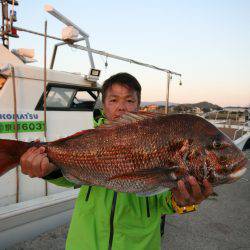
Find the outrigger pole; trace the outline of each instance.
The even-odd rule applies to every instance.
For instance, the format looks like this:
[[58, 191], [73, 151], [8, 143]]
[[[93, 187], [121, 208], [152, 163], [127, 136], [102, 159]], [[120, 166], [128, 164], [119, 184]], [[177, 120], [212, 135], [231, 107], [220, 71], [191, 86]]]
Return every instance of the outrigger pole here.
[[[181, 77], [181, 74], [167, 69], [161, 68], [157, 66], [145, 63], [140, 62], [136, 60], [120, 56], [103, 51], [90, 48], [80, 45], [73, 44], [66, 42], [62, 39], [61, 38], [49, 35], [47, 35], [47, 38], [49, 38], [63, 42], [56, 45], [58, 46], [66, 44], [71, 47], [75, 47], [74, 48], [86, 51], [89, 51], [95, 54], [103, 55], [103, 56], [116, 59], [118, 60], [125, 61], [131, 63], [132, 63], [146, 67], [161, 71], [163, 71], [172, 75], [175, 75]], [[26, 29], [18, 27], [15, 26], [14, 28], [19, 31], [21, 31], [37, 35], [42, 36], [44, 36], [44, 33], [42, 33]], [[83, 40], [83, 38], [79, 38], [79, 39], [74, 40], [74, 42], [78, 42], [82, 40]]]
[[[180, 76], [181, 78], [181, 74], [167, 69], [162, 68], [149, 64], [140, 62], [133, 59], [128, 58], [119, 56], [103, 51], [92, 49], [90, 49], [91, 52], [97, 54], [102, 55], [106, 57], [113, 58], [118, 60], [125, 61], [127, 62], [136, 64], [142, 66], [150, 68], [172, 74], [173, 75]], [[67, 44], [71, 47], [75, 47], [74, 48], [87, 51], [88, 49], [89, 48], [79, 45], [71, 44]]]

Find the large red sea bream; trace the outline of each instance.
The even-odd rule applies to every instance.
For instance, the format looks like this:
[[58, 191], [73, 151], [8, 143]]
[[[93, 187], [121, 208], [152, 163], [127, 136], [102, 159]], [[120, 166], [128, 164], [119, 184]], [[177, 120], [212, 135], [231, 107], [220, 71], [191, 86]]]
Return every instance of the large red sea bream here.
[[[206, 120], [197, 116], [185, 114], [166, 115], [140, 112], [126, 114], [116, 121], [103, 125], [99, 128], [83, 131], [66, 138], [44, 144], [49, 160], [60, 168], [64, 176], [71, 181], [78, 184], [98, 185], [121, 192], [130, 192], [142, 195], [148, 195], [158, 193], [168, 188], [175, 187], [178, 180], [183, 179], [188, 175], [193, 175], [201, 185], [204, 178], [208, 180], [214, 186], [226, 183], [230, 183], [240, 178], [246, 170], [247, 159], [228, 137]], [[19, 164], [20, 158], [28, 148], [35, 145], [39, 147], [39, 143], [31, 143], [6, 140], [0, 140], [0, 175]]]

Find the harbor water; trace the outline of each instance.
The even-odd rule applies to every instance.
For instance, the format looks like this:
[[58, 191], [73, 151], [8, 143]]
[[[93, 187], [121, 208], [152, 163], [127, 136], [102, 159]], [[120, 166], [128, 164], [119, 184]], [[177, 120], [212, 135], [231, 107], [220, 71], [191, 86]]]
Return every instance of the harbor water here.
[[[171, 215], [166, 217], [165, 233], [162, 239], [162, 250], [171, 249], [175, 250], [186, 249], [219, 250], [249, 249], [250, 243], [250, 183], [250, 171], [248, 170], [241, 180], [229, 185], [223, 185], [215, 188], [215, 192], [219, 195], [216, 197], [210, 198], [202, 203], [199, 207], [198, 211], [182, 215]], [[65, 249], [65, 243], [69, 224], [60, 227], [52, 231], [42, 234], [34, 239], [20, 243], [8, 248], [7, 250], [13, 250], [50, 249], [57, 250]], [[250, 150], [245, 151], [249, 160], [248, 167], [250, 170]]]

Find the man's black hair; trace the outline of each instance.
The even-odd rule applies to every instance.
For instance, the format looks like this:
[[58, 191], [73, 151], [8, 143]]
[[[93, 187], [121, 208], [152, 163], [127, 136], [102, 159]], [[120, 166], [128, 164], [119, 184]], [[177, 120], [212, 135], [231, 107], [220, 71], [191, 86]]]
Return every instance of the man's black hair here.
[[101, 92], [102, 92], [102, 103], [105, 100], [107, 91], [113, 84], [118, 84], [127, 86], [128, 88], [133, 90], [137, 92], [136, 93], [138, 98], [138, 102], [140, 105], [141, 97], [141, 86], [137, 79], [133, 76], [130, 74], [123, 72], [114, 75], [104, 81]]

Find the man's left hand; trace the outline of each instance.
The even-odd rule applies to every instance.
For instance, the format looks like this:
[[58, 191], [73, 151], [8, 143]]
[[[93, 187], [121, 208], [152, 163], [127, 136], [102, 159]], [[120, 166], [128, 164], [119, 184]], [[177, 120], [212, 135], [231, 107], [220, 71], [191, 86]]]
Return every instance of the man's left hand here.
[[187, 179], [188, 184], [191, 188], [187, 188], [184, 181], [179, 179], [178, 183], [178, 187], [174, 188], [171, 190], [173, 195], [173, 197], [178, 206], [182, 207], [187, 206], [195, 205], [199, 204], [213, 193], [213, 189], [211, 184], [210, 184], [208, 180], [205, 179], [203, 182], [203, 186], [201, 187], [197, 181], [193, 176], [189, 176]]

